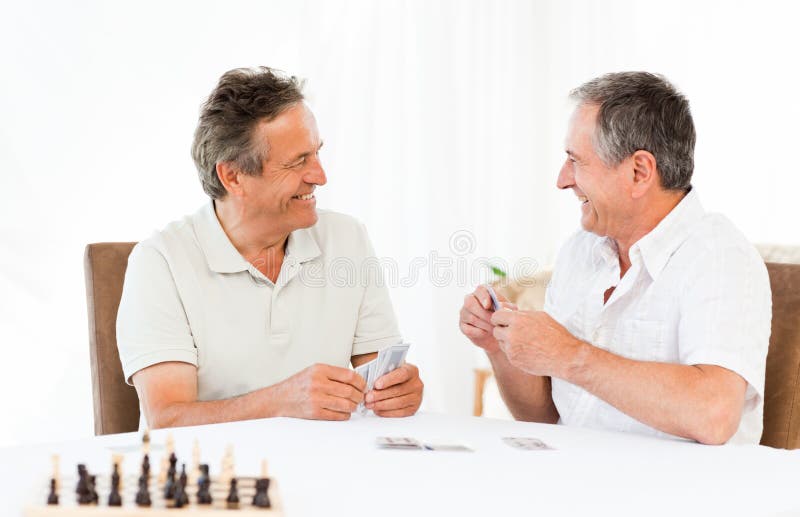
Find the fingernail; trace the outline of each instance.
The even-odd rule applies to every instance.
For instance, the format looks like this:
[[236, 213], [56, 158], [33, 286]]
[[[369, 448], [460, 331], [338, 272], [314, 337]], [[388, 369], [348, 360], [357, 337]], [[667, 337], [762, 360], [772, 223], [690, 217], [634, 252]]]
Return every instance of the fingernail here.
[[374, 386], [375, 389], [382, 389], [383, 387], [383, 383], [381, 382], [376, 382]]
[[374, 397], [370, 392], [365, 398], [366, 403], [368, 403], [368, 404], [373, 402]]

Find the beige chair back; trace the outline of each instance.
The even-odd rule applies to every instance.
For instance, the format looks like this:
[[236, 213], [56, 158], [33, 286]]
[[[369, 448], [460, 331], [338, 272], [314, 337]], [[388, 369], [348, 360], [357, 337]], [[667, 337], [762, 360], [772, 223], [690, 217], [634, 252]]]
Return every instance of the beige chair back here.
[[120, 243], [102, 243], [88, 244], [85, 250], [84, 262], [89, 330], [90, 352], [94, 409], [95, 435], [137, 431], [139, 422], [139, 403], [135, 389], [125, 383], [116, 342], [116, 319], [129, 255], [136, 242]]

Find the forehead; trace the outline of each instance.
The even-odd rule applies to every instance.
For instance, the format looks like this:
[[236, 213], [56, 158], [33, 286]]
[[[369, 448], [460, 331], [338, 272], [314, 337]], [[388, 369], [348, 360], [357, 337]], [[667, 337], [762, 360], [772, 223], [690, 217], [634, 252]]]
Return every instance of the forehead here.
[[582, 146], [587, 144], [591, 144], [592, 136], [594, 132], [599, 106], [596, 104], [580, 104], [574, 110], [570, 118], [566, 138], [567, 147]]
[[254, 133], [254, 138], [268, 144], [270, 155], [282, 155], [293, 154], [299, 151], [304, 151], [308, 147], [318, 146], [319, 142], [318, 129], [314, 115], [305, 103], [301, 102], [292, 106], [270, 121], [262, 121], [257, 124]]

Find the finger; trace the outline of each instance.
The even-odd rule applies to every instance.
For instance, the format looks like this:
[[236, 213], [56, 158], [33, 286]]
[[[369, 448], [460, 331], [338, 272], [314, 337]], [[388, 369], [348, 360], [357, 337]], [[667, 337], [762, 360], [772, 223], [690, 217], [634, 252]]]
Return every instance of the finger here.
[[374, 388], [378, 390], [382, 390], [392, 386], [406, 382], [418, 375], [418, 370], [412, 365], [405, 363], [394, 370], [378, 378], [374, 384]]
[[503, 309], [493, 313], [491, 319], [491, 323], [494, 325], [508, 326], [511, 322], [515, 316], [516, 312], [509, 309]]
[[353, 370], [336, 366], [334, 365], [317, 365], [322, 369], [324, 374], [328, 379], [353, 386], [357, 390], [363, 392], [366, 387], [366, 382], [362, 377]]
[[334, 381], [328, 381], [323, 388], [324, 392], [329, 395], [350, 400], [357, 404], [359, 404], [364, 398], [364, 393], [358, 390], [351, 385]]
[[514, 311], [518, 310], [518, 308], [517, 304], [509, 302], [501, 302], [501, 308], [506, 309], [508, 309]]
[[493, 331], [493, 337], [498, 341], [507, 341], [509, 336], [509, 331], [508, 327], [496, 326]]
[[365, 397], [365, 403], [368, 405], [381, 400], [403, 396], [413, 392], [413, 386], [408, 382], [400, 384], [384, 389], [376, 389], [367, 393]]
[[416, 411], [418, 406], [414, 405], [398, 409], [380, 411], [382, 410], [374, 411], [375, 415], [386, 418], [394, 418], [407, 417], [413, 415]]
[[351, 413], [356, 410], [358, 404], [349, 399], [338, 397], [331, 395], [326, 395], [321, 402], [321, 408], [333, 411], [347, 413]]
[[476, 299], [481, 307], [482, 308], [488, 311], [492, 307], [491, 298], [489, 294], [488, 289], [483, 285], [478, 285], [473, 293], [473, 295]]
[[490, 331], [493, 326], [490, 321], [491, 313], [484, 311], [487, 318], [483, 319], [475, 314], [471, 313], [465, 309], [462, 310], [460, 321], [485, 330]]
[[481, 305], [481, 303], [474, 293], [466, 296], [465, 298], [465, 302], [462, 308], [462, 315], [470, 315], [488, 322], [491, 317], [492, 311], [487, 309]]
[[407, 407], [415, 406], [419, 400], [419, 395], [415, 393], [410, 393], [400, 396], [378, 401], [372, 404], [369, 408], [375, 411], [388, 411], [406, 408]]
[[328, 409], [322, 408], [318, 408], [311, 414], [307, 418], [314, 420], [321, 420], [342, 421], [350, 419], [351, 413], [349, 412], [345, 412], [333, 411]]
[[460, 329], [464, 335], [471, 339], [481, 339], [490, 336], [491, 332], [462, 322], [460, 325]]

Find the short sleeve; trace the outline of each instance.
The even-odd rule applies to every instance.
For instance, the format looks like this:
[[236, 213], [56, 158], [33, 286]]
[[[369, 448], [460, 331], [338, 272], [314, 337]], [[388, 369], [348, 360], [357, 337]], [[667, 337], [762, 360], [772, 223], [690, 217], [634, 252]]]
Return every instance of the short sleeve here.
[[402, 339], [379, 261], [376, 256], [371, 242], [363, 225], [360, 225], [364, 250], [364, 261], [360, 269], [361, 281], [364, 286], [363, 296], [359, 309], [358, 318], [354, 338], [352, 355], [359, 355], [378, 351], [387, 346], [401, 343]]
[[755, 407], [763, 398], [765, 377], [766, 359], [771, 329], [771, 292], [766, 267], [754, 251], [741, 246], [712, 248], [705, 256], [698, 257], [697, 264], [703, 264], [687, 275], [686, 280], [685, 295], [680, 298], [681, 312], [678, 331], [680, 363], [685, 364], [712, 364], [734, 371], [747, 381], [748, 387], [746, 395], [745, 410]]
[[132, 384], [131, 378], [137, 371], [158, 363], [170, 361], [184, 362], [197, 366], [197, 352], [185, 312], [169, 267], [163, 255], [154, 247], [140, 243], [133, 250], [129, 258], [117, 319], [117, 343], [126, 383]]

